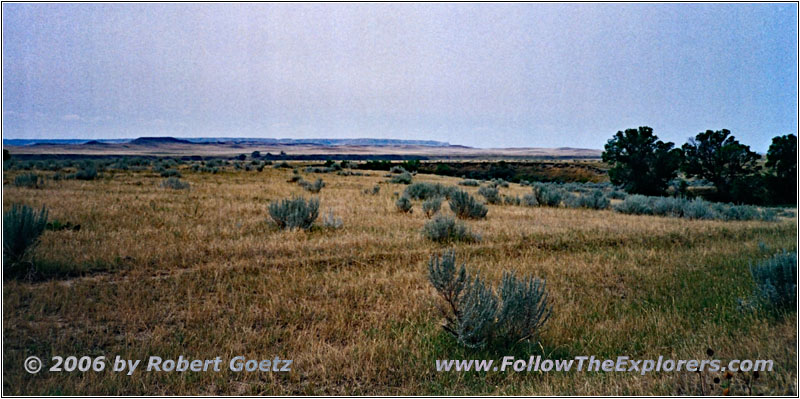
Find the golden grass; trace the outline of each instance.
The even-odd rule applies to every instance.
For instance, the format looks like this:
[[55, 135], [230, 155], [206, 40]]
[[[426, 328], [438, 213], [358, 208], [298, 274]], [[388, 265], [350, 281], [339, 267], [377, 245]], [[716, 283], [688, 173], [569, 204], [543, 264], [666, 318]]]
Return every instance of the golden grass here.
[[[322, 215], [330, 209], [345, 222], [341, 230], [278, 231], [267, 222], [267, 203], [294, 195], [312, 196], [288, 180], [292, 170], [266, 168], [263, 172], [227, 172], [215, 175], [183, 172], [190, 191], [160, 189], [161, 178], [150, 172], [116, 172], [96, 181], [49, 181], [43, 190], [4, 186], [4, 210], [17, 202], [50, 209], [50, 218], [83, 225], [80, 231], [46, 232], [35, 254], [38, 261], [50, 264], [101, 268], [107, 271], [38, 282], [4, 280], [4, 394], [152, 395], [157, 394], [436, 394], [609, 395], [699, 393], [693, 373], [652, 373], [645, 376], [623, 373], [436, 373], [435, 358], [500, 358], [508, 353], [489, 350], [471, 352], [454, 344], [440, 329], [436, 295], [427, 280], [427, 259], [447, 247], [428, 242], [420, 233], [426, 219], [417, 200], [412, 215], [396, 212], [393, 194], [406, 186], [385, 183], [381, 171], [364, 177], [321, 174], [327, 185], [319, 195]], [[774, 358], [777, 370], [764, 376], [754, 387], [758, 393], [796, 394], [796, 314], [777, 321], [737, 310], [736, 298], [750, 295], [749, 262], [763, 256], [758, 247], [796, 249], [796, 218], [770, 222], [690, 221], [601, 211], [490, 205], [487, 219], [466, 223], [484, 238], [480, 243], [452, 245], [461, 261], [496, 283], [505, 269], [545, 277], [556, 309], [538, 344], [512, 349], [520, 357], [532, 355], [566, 358], [577, 356], [704, 358], [709, 346], [723, 359]], [[292, 373], [187, 373], [41, 373], [29, 376], [20, 365], [29, 356], [84, 355], [144, 359], [148, 356], [208, 358], [242, 355], [257, 359], [277, 357], [295, 359]], [[418, 174], [414, 180], [456, 184], [460, 179]], [[530, 189], [513, 184], [502, 193], [522, 196]], [[380, 195], [363, 194], [362, 189], [381, 183]]]

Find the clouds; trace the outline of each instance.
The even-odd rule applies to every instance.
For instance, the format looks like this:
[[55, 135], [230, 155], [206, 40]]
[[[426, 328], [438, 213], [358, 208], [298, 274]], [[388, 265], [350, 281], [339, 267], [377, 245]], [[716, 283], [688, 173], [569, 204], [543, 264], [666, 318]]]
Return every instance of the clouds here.
[[[443, 140], [462, 144], [486, 146], [599, 146], [615, 131], [638, 124], [651, 124], [659, 135], [677, 141], [706, 128], [730, 128], [739, 134], [760, 141], [767, 130], [778, 133], [796, 129], [796, 10], [793, 5], [695, 4], [628, 5], [613, 4], [338, 4], [4, 4], [4, 109], [30, 114], [34, 110], [60, 116], [46, 123], [51, 134], [76, 134], [61, 125], [94, 122], [96, 134], [137, 134], [158, 125], [181, 126], [197, 135], [301, 135], [341, 137], [400, 137]], [[35, 124], [5, 123], [6, 134], [23, 137]], [[113, 120], [92, 120], [100, 115], [113, 115]]]

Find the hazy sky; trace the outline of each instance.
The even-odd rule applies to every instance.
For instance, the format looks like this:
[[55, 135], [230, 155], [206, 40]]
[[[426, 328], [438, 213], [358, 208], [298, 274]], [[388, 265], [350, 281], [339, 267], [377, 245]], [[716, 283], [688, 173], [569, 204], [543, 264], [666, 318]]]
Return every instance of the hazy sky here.
[[149, 135], [265, 137], [363, 137], [442, 140], [457, 144], [486, 147], [570, 147], [600, 148], [617, 130], [649, 124], [661, 138], [681, 144], [701, 130], [727, 128], [753, 149], [765, 152], [772, 136], [797, 132], [797, 5], [789, 4], [171, 4], [4, 4], [3, 9], [3, 137], [8, 138], [117, 138]]

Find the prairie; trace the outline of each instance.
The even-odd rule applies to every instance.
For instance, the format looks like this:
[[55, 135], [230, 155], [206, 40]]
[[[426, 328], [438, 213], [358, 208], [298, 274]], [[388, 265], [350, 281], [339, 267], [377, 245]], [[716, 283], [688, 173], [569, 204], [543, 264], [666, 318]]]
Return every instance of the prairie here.
[[[45, 231], [33, 260], [50, 274], [33, 280], [7, 278], [3, 283], [3, 394], [8, 395], [243, 395], [342, 395], [660, 395], [709, 393], [697, 372], [632, 373], [572, 372], [560, 373], [436, 372], [435, 359], [500, 359], [506, 355], [563, 359], [579, 356], [692, 359], [706, 359], [710, 348], [718, 359], [772, 359], [775, 369], [750, 382], [753, 394], [797, 395], [797, 314], [776, 318], [740, 309], [737, 300], [753, 293], [749, 264], [781, 249], [797, 250], [797, 214], [774, 221], [709, 221], [626, 215], [604, 210], [490, 205], [487, 218], [465, 223], [483, 238], [476, 243], [435, 244], [421, 235], [427, 220], [417, 200], [410, 214], [397, 212], [395, 201], [406, 185], [387, 183], [383, 172], [367, 171], [365, 176], [301, 173], [309, 182], [321, 176], [327, 185], [316, 195], [289, 181], [292, 169], [198, 173], [184, 167], [182, 180], [191, 183], [189, 191], [160, 188], [161, 176], [149, 171], [106, 171], [97, 181], [49, 180], [39, 189], [12, 186], [15, 172], [5, 172], [3, 209], [17, 203], [50, 209], [50, 219], [82, 225], [80, 230]], [[554, 310], [537, 342], [474, 351], [460, 346], [440, 328], [439, 299], [427, 279], [428, 258], [452, 247], [461, 262], [496, 284], [505, 270], [545, 278]], [[205, 359], [243, 357], [250, 359], [293, 359], [292, 372], [230, 372], [138, 373], [87, 372], [27, 374], [22, 367], [24, 359], [35, 354], [49, 366], [51, 356], [102, 356], [144, 360], [148, 357]], [[293, 196], [319, 198], [321, 215], [330, 212], [344, 221], [341, 229], [279, 230], [269, 222], [268, 203]], [[413, 180], [457, 185], [459, 178], [419, 174]], [[531, 189], [513, 183], [500, 193], [521, 196]], [[746, 394], [744, 376], [734, 376], [733, 394]], [[377, 196], [363, 193], [378, 183], [381, 188]], [[477, 187], [461, 187], [475, 195]], [[441, 212], [451, 213], [445, 202]]]

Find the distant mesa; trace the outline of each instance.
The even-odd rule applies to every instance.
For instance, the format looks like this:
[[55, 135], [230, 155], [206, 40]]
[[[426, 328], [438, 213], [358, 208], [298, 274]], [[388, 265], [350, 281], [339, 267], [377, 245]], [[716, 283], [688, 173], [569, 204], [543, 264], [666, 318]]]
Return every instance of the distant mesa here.
[[83, 145], [92, 146], [106, 146], [110, 144], [102, 142], [96, 140], [92, 140], [83, 144]]
[[175, 144], [191, 144], [191, 142], [187, 140], [183, 140], [172, 137], [141, 137], [131, 141], [130, 144], [145, 145], [152, 145]]

